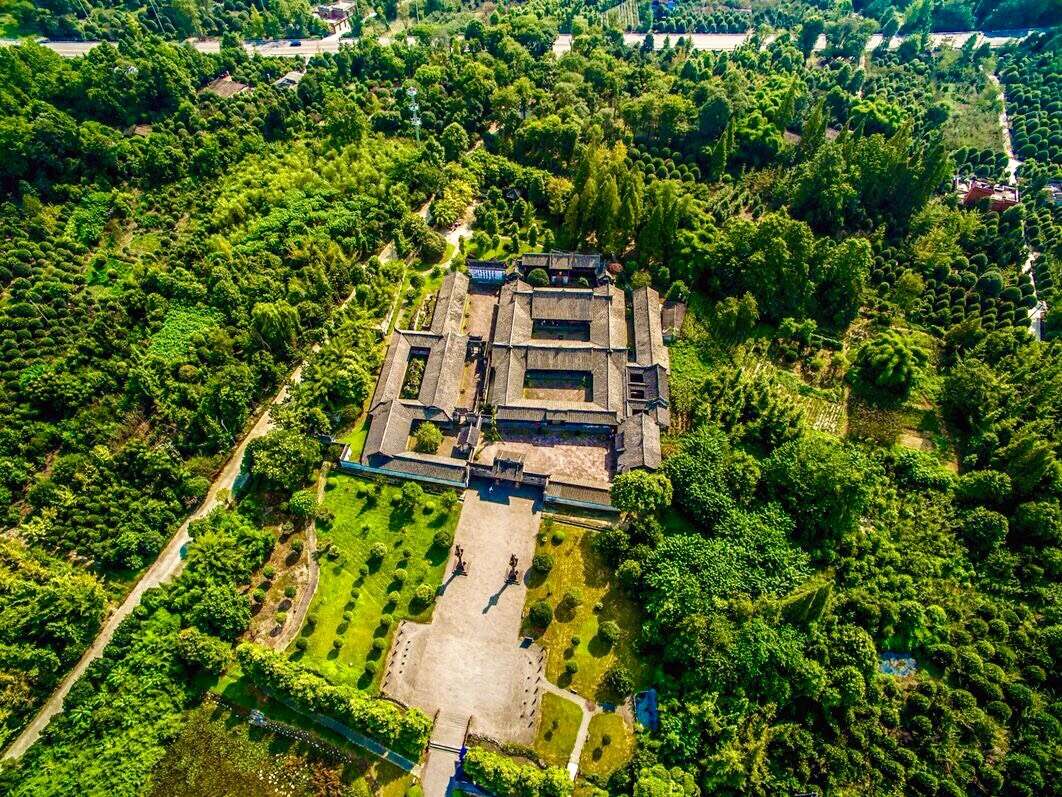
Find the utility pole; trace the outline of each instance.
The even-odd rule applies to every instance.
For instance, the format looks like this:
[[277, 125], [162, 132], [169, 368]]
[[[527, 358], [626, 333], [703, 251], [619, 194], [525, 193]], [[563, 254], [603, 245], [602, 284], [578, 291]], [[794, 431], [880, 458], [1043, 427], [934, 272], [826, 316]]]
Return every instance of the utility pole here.
[[406, 90], [409, 100], [409, 108], [411, 115], [411, 122], [414, 128], [416, 141], [420, 143], [419, 132], [421, 125], [421, 121], [419, 117], [419, 106], [416, 101], [417, 91], [414, 86], [409, 86]]

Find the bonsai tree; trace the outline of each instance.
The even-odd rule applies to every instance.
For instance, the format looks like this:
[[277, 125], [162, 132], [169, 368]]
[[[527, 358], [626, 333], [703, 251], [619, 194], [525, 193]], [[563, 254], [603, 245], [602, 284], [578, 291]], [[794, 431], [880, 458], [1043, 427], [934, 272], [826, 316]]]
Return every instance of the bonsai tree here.
[[442, 433], [436, 425], [430, 422], [423, 422], [418, 428], [415, 434], [415, 451], [423, 453], [429, 453], [433, 454], [437, 452], [442, 442]]
[[909, 396], [919, 368], [929, 359], [927, 353], [907, 336], [895, 330], [886, 330], [863, 345], [857, 354], [852, 373], [854, 377], [867, 387], [872, 387], [889, 397], [903, 401]]

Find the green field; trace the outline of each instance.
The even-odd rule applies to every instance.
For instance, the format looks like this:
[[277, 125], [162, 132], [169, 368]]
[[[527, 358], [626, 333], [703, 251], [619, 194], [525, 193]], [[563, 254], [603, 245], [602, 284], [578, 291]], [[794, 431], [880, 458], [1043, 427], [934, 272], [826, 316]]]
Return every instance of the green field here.
[[[363, 757], [348, 750], [343, 751], [350, 761], [324, 753], [284, 735], [253, 727], [226, 707], [209, 703], [190, 711], [185, 726], [156, 768], [144, 793], [153, 797], [215, 797], [219, 795], [254, 795], [258, 797], [291, 797], [332, 793], [356, 794], [366, 788], [371, 794], [395, 797], [404, 794], [410, 779], [404, 772], [367, 754]], [[326, 783], [344, 791], [321, 791], [322, 785]]]
[[542, 698], [541, 707], [541, 719], [538, 734], [534, 746], [535, 751], [549, 764], [560, 767], [566, 767], [575, 742], [578, 729], [582, 719], [582, 709], [572, 701], [551, 693], [545, 693]]
[[[633, 653], [632, 642], [641, 622], [637, 607], [609, 581], [610, 570], [591, 546], [594, 531], [558, 523], [544, 533], [545, 539], [538, 544], [536, 553], [549, 553], [554, 559], [554, 567], [544, 579], [532, 571], [526, 606], [543, 599], [554, 608], [554, 620], [538, 640], [548, 652], [546, 675], [548, 679], [562, 687], [596, 700], [614, 700], [622, 696], [610, 695], [601, 682], [607, 671], [617, 665], [627, 666], [638, 689], [643, 685], [646, 675], [644, 663]], [[599, 624], [609, 620], [615, 621], [621, 629], [621, 639], [611, 648], [599, 635]], [[559, 606], [566, 592], [573, 589], [581, 592], [583, 602], [571, 611]], [[574, 661], [579, 669], [573, 676], [564, 669], [568, 660]], [[558, 532], [565, 538], [558, 544], [553, 541]]]
[[[336, 515], [330, 527], [318, 526], [318, 548], [321, 552], [319, 584], [302, 633], [307, 649], [293, 653], [334, 682], [369, 688], [379, 683], [385, 655], [399, 619], [430, 620], [431, 609], [410, 605], [417, 585], [428, 584], [433, 593], [440, 583], [450, 550], [433, 545], [433, 536], [442, 529], [452, 533], [459, 512], [445, 513], [437, 496], [428, 496], [428, 500], [410, 516], [405, 516], [391, 504], [399, 494], [399, 487], [339, 474], [328, 476], [323, 504]], [[370, 562], [370, 548], [380, 542], [387, 550], [382, 562]], [[407, 575], [400, 584], [394, 575], [399, 568]]]
[[622, 717], [615, 713], [600, 713], [591, 718], [589, 732], [580, 757], [580, 774], [590, 774], [606, 777], [629, 761], [634, 749], [634, 734]]

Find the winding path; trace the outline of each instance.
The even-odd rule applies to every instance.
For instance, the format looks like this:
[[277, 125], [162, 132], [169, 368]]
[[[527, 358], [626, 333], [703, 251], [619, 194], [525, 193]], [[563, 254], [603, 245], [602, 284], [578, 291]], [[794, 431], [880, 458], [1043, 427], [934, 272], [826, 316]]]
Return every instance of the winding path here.
[[[190, 540], [189, 526], [192, 522], [206, 516], [227, 498], [239, 477], [245, 452], [250, 443], [271, 431], [274, 426], [270, 410], [284, 401], [291, 386], [300, 382], [305, 361], [321, 348], [322, 343], [316, 343], [272, 399], [262, 406], [256, 421], [244, 435], [211, 485], [203, 501], [178, 529], [152, 565], [147, 569], [121, 603], [107, 618], [93, 642], [28, 724], [2, 754], [3, 759], [18, 758], [35, 743], [51, 719], [62, 711], [64, 701], [71, 688], [83, 675], [91, 663], [100, 657], [119, 626], [137, 607], [148, 590], [174, 579], [183, 569], [182, 549]], [[356, 295], [353, 289], [332, 314], [339, 314]], [[389, 243], [380, 253], [381, 260], [393, 259], [394, 248]], [[420, 212], [426, 212], [426, 205]]]
[[[282, 633], [266, 643], [275, 650], [282, 651], [290, 645], [301, 629], [317, 588], [319, 580], [319, 563], [317, 557], [316, 519], [314, 517], [307, 525], [305, 535], [305, 549], [308, 578], [300, 593], [298, 602], [289, 614], [289, 619]], [[325, 462], [322, 466], [316, 486], [316, 497], [319, 505], [323, 499], [326, 482], [331, 463]]]
[[[999, 91], [1001, 111], [998, 118], [1002, 134], [1005, 153], [1008, 159], [1007, 172], [1012, 185], [1018, 185], [1017, 171], [1024, 162], [1017, 158], [1013, 149], [1010, 121], [1006, 108], [1006, 99], [1004, 87], [995, 74], [991, 74], [989, 78]], [[1022, 272], [1028, 274], [1033, 288], [1033, 295], [1036, 300], [1035, 305], [1028, 310], [1029, 332], [1039, 341], [1042, 337], [1043, 319], [1047, 312], [1047, 305], [1039, 298], [1036, 285], [1034, 264], [1040, 254], [1029, 247], [1026, 239], [1028, 255], [1022, 266]], [[1025, 224], [1023, 218], [1022, 225], [1023, 237], [1025, 234]]]
[[574, 782], [578, 773], [581, 754], [589, 734], [589, 727], [592, 717], [603, 712], [601, 706], [586, 699], [575, 693], [560, 687], [540, 676], [540, 684], [545, 692], [549, 692], [561, 698], [577, 704], [581, 709], [582, 717], [567, 765], [567, 771]]

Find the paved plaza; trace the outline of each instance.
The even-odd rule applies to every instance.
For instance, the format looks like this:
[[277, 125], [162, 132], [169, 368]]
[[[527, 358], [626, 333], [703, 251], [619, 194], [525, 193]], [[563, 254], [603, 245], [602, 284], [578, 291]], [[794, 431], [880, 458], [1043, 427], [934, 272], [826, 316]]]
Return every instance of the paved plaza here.
[[615, 465], [611, 442], [609, 436], [586, 434], [526, 433], [507, 430], [502, 440], [496, 443], [488, 443], [477, 452], [476, 461], [490, 465], [499, 451], [520, 452], [525, 455], [524, 470], [535, 473], [547, 473], [556, 479], [581, 483], [609, 485]]
[[[451, 760], [456, 760], [446, 748], [459, 748], [467, 726], [478, 734], [529, 745], [535, 738], [541, 688], [539, 681], [544, 655], [539, 645], [521, 645], [520, 630], [526, 590], [521, 576], [532, 560], [540, 518], [538, 500], [533, 492], [484, 486], [466, 491], [454, 543], [463, 547], [468, 575], [451, 576], [452, 560], [430, 624], [404, 622], [396, 634], [383, 684], [383, 693], [437, 716], [424, 782], [425, 794], [434, 797], [435, 781], [445, 782], [452, 773]], [[505, 584], [510, 555], [517, 555], [521, 579], [515, 584]]]

